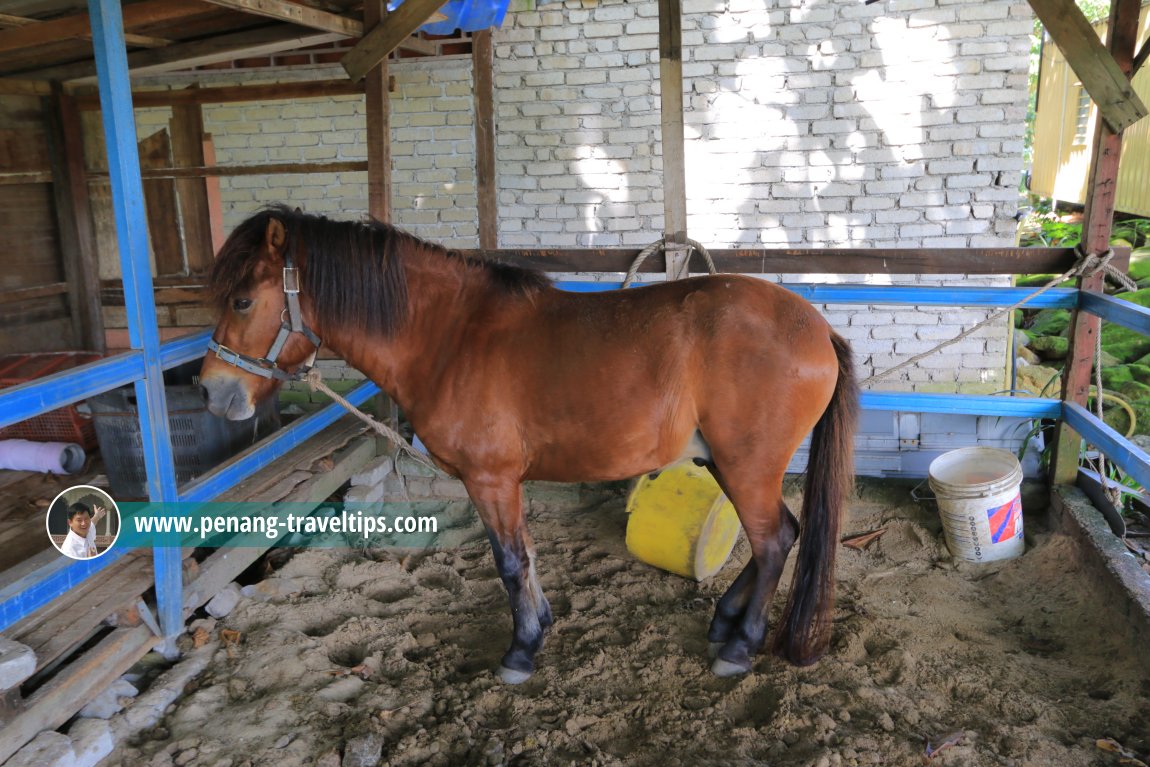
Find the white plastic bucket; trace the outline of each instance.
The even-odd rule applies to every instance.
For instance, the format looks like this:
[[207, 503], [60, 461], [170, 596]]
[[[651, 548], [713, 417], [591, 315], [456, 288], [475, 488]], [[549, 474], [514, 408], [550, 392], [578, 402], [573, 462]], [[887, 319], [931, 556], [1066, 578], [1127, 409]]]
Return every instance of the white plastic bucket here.
[[1019, 462], [1012, 453], [996, 448], [972, 447], [949, 451], [935, 459], [928, 468], [929, 483], [936, 497], [942, 521], [946, 543], [953, 556], [972, 562], [986, 562], [1016, 557], [1023, 553], [1024, 545], [1020, 487], [1023, 475]]

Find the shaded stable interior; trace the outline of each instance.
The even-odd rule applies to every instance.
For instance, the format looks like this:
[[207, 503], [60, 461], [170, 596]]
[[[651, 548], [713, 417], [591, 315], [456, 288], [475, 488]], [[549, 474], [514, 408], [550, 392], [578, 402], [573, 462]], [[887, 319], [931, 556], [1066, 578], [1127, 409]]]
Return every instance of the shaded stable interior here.
[[[344, 170], [367, 171], [371, 215], [389, 220], [390, 175], [387, 55], [432, 55], [448, 46], [469, 46], [474, 60], [479, 244], [469, 255], [535, 266], [557, 272], [622, 272], [636, 256], [628, 249], [525, 250], [497, 247], [491, 32], [438, 41], [416, 33], [436, 4], [411, 0], [389, 15], [378, 2], [262, 3], [155, 0], [127, 4], [90, 0], [91, 13], [63, 0], [26, 0], [9, 5], [0, 23], [0, 113], [8, 126], [0, 185], [0, 252], [8, 254], [0, 300], [0, 352], [85, 349], [114, 355], [59, 380], [28, 382], [1, 394], [4, 425], [114, 386], [136, 382], [142, 413], [162, 411], [163, 389], [156, 372], [202, 356], [208, 336], [200, 282], [223, 232], [213, 206], [210, 179], [225, 175]], [[177, 551], [136, 552], [91, 563], [68, 564], [31, 542], [0, 577], [5, 636], [37, 648], [37, 675], [23, 690], [9, 691], [0, 761], [41, 730], [61, 725], [96, 690], [154, 646], [180, 632], [185, 617], [237, 574], [238, 561], [188, 559]], [[320, 501], [378, 450], [332, 406], [185, 487], [176, 486], [164, 419], [141, 421], [149, 456], [149, 496], [156, 501], [232, 499]], [[1051, 478], [1062, 486], [1077, 478], [1079, 434], [1087, 435], [1144, 486], [1150, 473], [1146, 455], [1098, 423], [1085, 410], [1093, 344], [1101, 316], [1150, 333], [1148, 312], [1103, 296], [1101, 273], [1079, 279], [1078, 290], [1053, 293], [1051, 300], [1076, 309], [1065, 388], [1057, 401], [867, 392], [863, 405], [872, 408], [1021, 415], [1062, 419]], [[367, 107], [368, 159], [364, 162], [226, 167], [211, 164], [200, 111], [203, 104], [363, 93]], [[1146, 113], [1129, 91], [1129, 78], [1148, 56], [1134, 48], [1138, 3], [1115, 1], [1107, 52], [1068, 0], [1030, 0], [1099, 106], [1083, 241], [1090, 253], [1107, 251], [1122, 131]], [[712, 250], [719, 271], [752, 273], [899, 274], [1005, 274], [1066, 272], [1078, 258], [1072, 249], [748, 249]], [[659, 3], [666, 258], [663, 264], [648, 260], [641, 271], [678, 276], [686, 272], [686, 201], [682, 140], [680, 3], [664, 0]], [[129, 74], [218, 65], [253, 57], [342, 61], [356, 77], [349, 80], [139, 93], [129, 97]], [[975, 299], [955, 289], [809, 288], [814, 301], [1009, 305], [1021, 295], [1008, 289]], [[46, 489], [40, 476], [5, 479], [12, 506], [0, 529], [25, 529]], [[86, 595], [76, 584], [95, 573], [118, 586], [115, 597], [96, 602], [83, 622], [67, 621], [68, 608]], [[130, 118], [133, 105], [173, 105], [169, 132], [138, 140]], [[86, 156], [80, 114], [101, 108], [108, 158]], [[124, 280], [101, 282], [96, 257], [102, 242], [117, 241]], [[349, 397], [358, 405], [377, 393], [367, 383]], [[111, 328], [107, 318], [123, 308], [122, 328]], [[180, 237], [170, 225], [178, 211], [185, 224]], [[149, 264], [148, 234], [156, 264]]]

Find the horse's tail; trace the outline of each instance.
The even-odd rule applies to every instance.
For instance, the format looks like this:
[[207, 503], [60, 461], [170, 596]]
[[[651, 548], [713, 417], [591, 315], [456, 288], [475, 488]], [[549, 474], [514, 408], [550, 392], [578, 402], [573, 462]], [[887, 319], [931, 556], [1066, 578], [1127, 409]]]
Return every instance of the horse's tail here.
[[835, 582], [834, 569], [842, 509], [854, 485], [853, 441], [857, 418], [859, 386], [855, 378], [852, 353], [847, 340], [832, 332], [831, 338], [838, 360], [838, 378], [832, 399], [813, 430], [805, 484], [798, 556], [789, 597], [773, 643], [773, 653], [797, 665], [808, 665], [815, 662], [825, 653], [829, 643]]

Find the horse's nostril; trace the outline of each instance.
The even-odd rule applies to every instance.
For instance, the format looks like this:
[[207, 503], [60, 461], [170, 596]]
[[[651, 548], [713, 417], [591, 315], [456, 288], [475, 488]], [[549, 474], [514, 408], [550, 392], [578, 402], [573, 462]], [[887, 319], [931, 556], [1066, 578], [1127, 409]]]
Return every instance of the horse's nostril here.
[[208, 390], [205, 386], [199, 385], [198, 389], [202, 399], [205, 404], [209, 403], [210, 396]]

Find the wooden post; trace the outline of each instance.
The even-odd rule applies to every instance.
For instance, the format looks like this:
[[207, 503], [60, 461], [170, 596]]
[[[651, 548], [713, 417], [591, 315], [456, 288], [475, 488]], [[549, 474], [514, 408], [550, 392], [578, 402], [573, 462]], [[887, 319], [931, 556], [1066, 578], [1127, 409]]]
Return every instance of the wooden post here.
[[493, 46], [491, 30], [483, 30], [473, 33], [472, 40], [476, 153], [476, 178], [479, 242], [479, 248], [498, 248], [497, 199], [494, 122]]
[[73, 97], [65, 93], [59, 83], [54, 83], [50, 107], [47, 111], [51, 127], [50, 134], [54, 190], [64, 263], [64, 271], [68, 286], [69, 309], [78, 347], [103, 353], [106, 349], [92, 222], [85, 170], [81, 117]]
[[664, 235], [667, 279], [676, 279], [687, 276], [689, 251], [686, 247], [687, 225], [683, 109], [682, 46], [681, 0], [659, 0], [659, 37], [661, 108], [661, 131], [663, 166], [664, 210]]
[[[1114, 213], [1122, 134], [1114, 131], [1100, 114], [1095, 121], [1090, 174], [1088, 180], [1083, 223], [1082, 247], [1087, 253], [1098, 254], [1108, 251]], [[1081, 311], [1075, 311], [1070, 326], [1070, 346], [1063, 378], [1062, 401], [1085, 405], [1090, 390], [1097, 335], [1100, 331], [1100, 318]], [[1133, 70], [1133, 60], [1138, 28], [1139, 0], [1114, 0], [1111, 6], [1108, 34], [1108, 49], [1128, 78]], [[1072, 484], [1077, 477], [1080, 436], [1062, 421], [1058, 429], [1052, 463], [1052, 481], [1057, 484]], [[1098, 273], [1078, 280], [1078, 290], [1100, 293], [1104, 286], [1104, 275]]]
[[[365, 74], [367, 125], [368, 180], [369, 215], [382, 222], [389, 222], [391, 213], [391, 170], [389, 75], [388, 60], [384, 57]], [[364, 6], [364, 28], [369, 30], [383, 22], [387, 15], [386, 0], [367, 0]]]

